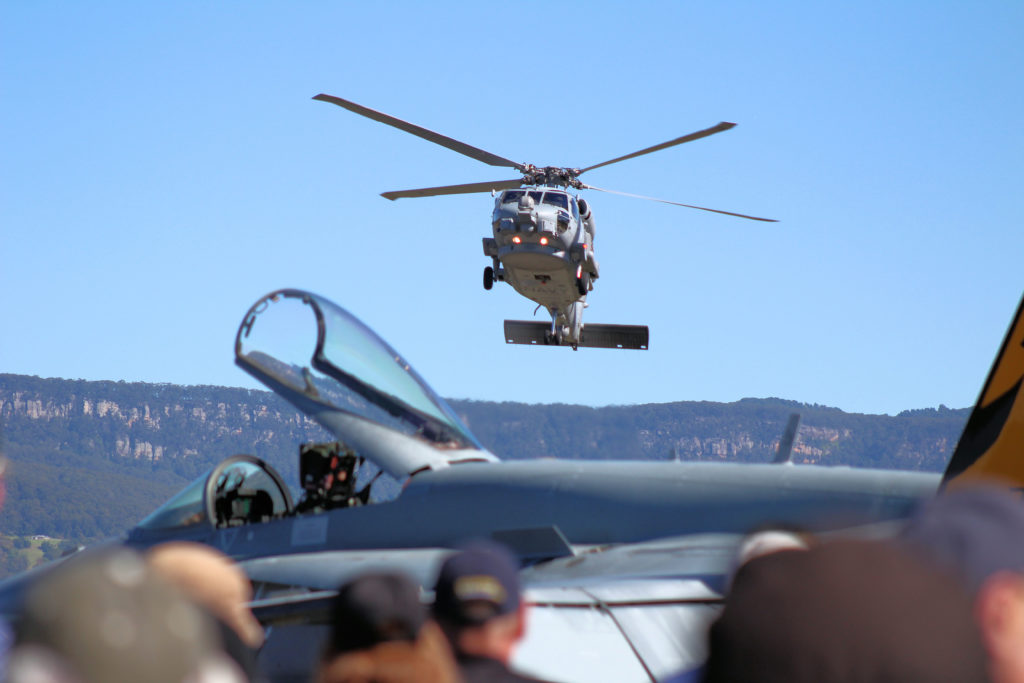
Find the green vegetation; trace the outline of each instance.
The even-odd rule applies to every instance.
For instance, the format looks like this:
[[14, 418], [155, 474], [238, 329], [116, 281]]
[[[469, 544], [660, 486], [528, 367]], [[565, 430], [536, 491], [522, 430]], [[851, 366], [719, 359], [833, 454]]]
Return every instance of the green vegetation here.
[[[0, 525], [0, 576], [19, 571], [57, 552], [30, 537], [40, 534], [60, 539], [70, 547], [125, 532], [167, 498], [227, 456], [247, 452], [270, 462], [288, 482], [297, 483], [297, 444], [334, 438], [269, 392], [220, 387], [64, 380], [0, 374], [0, 447], [10, 462], [5, 476], [7, 492]], [[848, 414], [834, 408], [775, 399], [746, 399], [733, 403], [687, 402], [594, 408], [575, 405], [537, 405], [454, 400], [450, 402], [485, 446], [503, 458], [667, 459], [769, 462], [791, 412], [803, 415], [794, 454], [796, 462], [940, 471], [950, 455], [970, 411], [941, 408], [908, 411], [896, 416]]]
[[8, 576], [56, 559], [76, 549], [79, 545], [72, 541], [53, 538], [33, 538], [17, 537], [0, 537], [0, 577]]
[[452, 401], [453, 408], [462, 415], [478, 438], [498, 455], [508, 459], [548, 457], [602, 459], [670, 459], [677, 455], [684, 460], [770, 462], [790, 414], [797, 412], [802, 416], [793, 459], [804, 463], [934, 471], [943, 470], [969, 414], [969, 409], [951, 410], [945, 408], [908, 411], [896, 416], [852, 414], [833, 408], [778, 399], [744, 399], [734, 403], [686, 402], [593, 408], [582, 406]]

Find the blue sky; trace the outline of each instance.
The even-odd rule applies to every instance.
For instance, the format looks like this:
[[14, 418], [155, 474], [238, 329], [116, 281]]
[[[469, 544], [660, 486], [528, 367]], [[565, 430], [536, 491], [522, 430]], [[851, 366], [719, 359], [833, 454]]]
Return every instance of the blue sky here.
[[[301, 287], [331, 298], [377, 329], [446, 397], [600, 405], [773, 396], [871, 413], [972, 404], [1022, 291], [1020, 201], [1024, 147], [1024, 4], [996, 1], [987, 3], [652, 2], [648, 3], [375, 3], [3, 3], [0, 14], [0, 371], [49, 377], [253, 386], [232, 363], [234, 333], [249, 304], [274, 288]], [[503, 284], [486, 293], [480, 283], [492, 201], [487, 195], [387, 201], [381, 191], [496, 179], [513, 176], [310, 97], [333, 93], [522, 162], [583, 167], [724, 121], [739, 123], [732, 131], [594, 171], [585, 180], [602, 187], [779, 219], [765, 224], [598, 193], [587, 194], [597, 216], [597, 254], [602, 270], [585, 321], [650, 325], [648, 352], [515, 347], [502, 343], [502, 319], [530, 319], [534, 306]]]

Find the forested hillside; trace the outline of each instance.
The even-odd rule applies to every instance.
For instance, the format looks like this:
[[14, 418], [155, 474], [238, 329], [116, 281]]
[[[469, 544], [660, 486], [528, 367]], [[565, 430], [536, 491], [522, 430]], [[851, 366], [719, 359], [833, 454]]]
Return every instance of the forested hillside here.
[[[329, 434], [269, 392], [220, 387], [113, 382], [90, 382], [0, 374], [0, 443], [10, 463], [6, 474], [7, 500], [0, 514], [0, 535], [23, 537], [38, 534], [84, 542], [123, 532], [184, 485], [230, 454], [246, 452], [268, 460], [291, 482], [297, 482], [297, 445], [303, 441], [332, 439]], [[799, 412], [803, 416], [793, 456], [797, 462], [940, 471], [951, 453], [969, 410], [931, 409], [908, 411], [896, 416], [849, 414], [834, 408], [773, 399], [746, 399], [733, 403], [687, 402], [594, 408], [575, 405], [539, 405], [454, 400], [450, 402], [486, 447], [505, 459], [537, 458], [656, 459], [770, 461], [790, 413]]]

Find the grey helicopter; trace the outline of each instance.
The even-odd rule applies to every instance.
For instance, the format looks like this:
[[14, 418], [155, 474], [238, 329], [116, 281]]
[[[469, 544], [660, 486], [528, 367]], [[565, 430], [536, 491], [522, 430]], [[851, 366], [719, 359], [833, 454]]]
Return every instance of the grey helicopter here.
[[583, 310], [600, 272], [594, 249], [595, 223], [590, 203], [569, 190], [593, 190], [770, 223], [775, 220], [601, 188], [582, 183], [579, 178], [585, 172], [729, 130], [737, 124], [726, 122], [584, 168], [545, 166], [516, 162], [397, 118], [332, 95], [318, 94], [313, 99], [327, 102], [417, 136], [492, 166], [509, 167], [521, 172], [521, 178], [385, 192], [381, 195], [387, 199], [487, 192], [495, 198], [492, 219], [493, 237], [483, 237], [483, 251], [493, 262], [483, 270], [483, 288], [491, 290], [495, 282], [508, 282], [519, 294], [546, 308], [551, 322], [504, 320], [506, 343], [603, 348], [648, 349], [649, 330], [646, 325], [583, 324]]

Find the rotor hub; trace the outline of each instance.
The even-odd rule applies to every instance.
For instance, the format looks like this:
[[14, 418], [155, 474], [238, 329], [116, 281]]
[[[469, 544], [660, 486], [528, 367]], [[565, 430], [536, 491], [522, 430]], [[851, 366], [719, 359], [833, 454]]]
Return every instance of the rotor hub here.
[[545, 185], [571, 187], [577, 189], [583, 189], [583, 183], [577, 179], [582, 169], [549, 166], [541, 168], [529, 164], [524, 166], [523, 173], [523, 185]]

